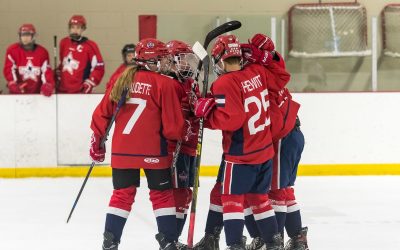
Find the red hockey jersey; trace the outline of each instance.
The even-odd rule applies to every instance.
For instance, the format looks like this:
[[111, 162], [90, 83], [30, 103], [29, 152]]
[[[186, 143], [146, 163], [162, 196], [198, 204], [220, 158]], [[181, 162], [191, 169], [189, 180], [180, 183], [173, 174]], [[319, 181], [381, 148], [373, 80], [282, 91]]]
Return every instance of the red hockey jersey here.
[[[129, 168], [161, 169], [170, 167], [172, 158], [168, 153], [168, 149], [167, 140], [180, 140], [183, 128], [184, 122], [181, 110], [181, 106], [176, 93], [173, 80], [169, 77], [152, 72], [139, 70], [135, 75], [130, 90], [130, 98], [127, 102], [120, 110], [115, 122], [115, 127], [112, 141], [111, 160], [111, 167], [120, 169]], [[112, 88], [108, 88], [102, 100], [93, 113], [91, 127], [94, 133], [103, 137], [117, 104], [110, 100], [109, 96]]]
[[106, 89], [107, 89], [113, 86], [118, 79], [119, 77], [124, 71], [127, 67], [128, 66], [124, 63], [120, 65], [111, 76], [109, 80], [106, 85]]
[[208, 123], [212, 129], [221, 129], [223, 134], [223, 148], [225, 160], [241, 164], [260, 164], [272, 158], [274, 154], [270, 129], [269, 100], [269, 89], [277, 91], [283, 88], [291, 77], [285, 70], [281, 70], [280, 74], [273, 74], [260, 65], [250, 64], [242, 70], [228, 73], [221, 76], [212, 84], [211, 91], [217, 103], [216, 107], [212, 112], [208, 119]]
[[[284, 137], [294, 128], [300, 104], [294, 101], [288, 89], [287, 88], [283, 88], [278, 91], [272, 90], [270, 91], [271, 101], [271, 117], [272, 123], [271, 130], [274, 143], [275, 142]], [[279, 61], [272, 61], [271, 65], [266, 66], [267, 70], [274, 74], [280, 75], [282, 70], [285, 70], [285, 63], [283, 59], [280, 54], [276, 52], [276, 56], [279, 57]]]
[[[178, 97], [181, 102], [182, 111], [185, 121], [184, 131], [182, 131], [183, 138], [181, 144], [180, 152], [187, 154], [191, 156], [195, 156], [198, 141], [199, 123], [199, 118], [196, 117], [191, 109], [194, 105], [190, 102], [194, 102], [196, 98], [200, 96], [200, 91], [196, 88], [196, 93], [193, 93], [192, 87], [194, 80], [190, 79], [181, 84], [177, 79], [175, 82], [175, 87]], [[169, 152], [175, 152], [176, 143], [172, 140], [169, 145]], [[194, 94], [197, 96], [192, 96]]]
[[40, 89], [42, 84], [48, 83], [54, 86], [54, 75], [49, 63], [49, 56], [47, 50], [43, 47], [37, 44], [35, 45], [33, 50], [25, 50], [18, 42], [8, 47], [5, 57], [5, 62], [3, 72], [5, 79], [9, 82], [14, 81], [19, 84], [25, 84], [24, 93], [32, 94], [33, 93], [40, 93]]
[[73, 40], [66, 36], [60, 43], [59, 53], [61, 62], [60, 63], [59, 68], [61, 75], [60, 85], [58, 87], [58, 93], [81, 93], [83, 89], [83, 82], [88, 80], [91, 85], [95, 86], [99, 85], [105, 72], [103, 59], [96, 43], [84, 37], [78, 42]]

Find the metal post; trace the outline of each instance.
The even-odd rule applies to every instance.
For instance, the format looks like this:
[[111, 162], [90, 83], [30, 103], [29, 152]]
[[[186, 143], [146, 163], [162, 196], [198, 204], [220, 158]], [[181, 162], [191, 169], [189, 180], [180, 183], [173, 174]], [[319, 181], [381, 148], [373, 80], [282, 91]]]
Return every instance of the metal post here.
[[372, 82], [372, 91], [374, 91], [374, 92], [378, 90], [377, 63], [378, 58], [377, 57], [377, 17], [372, 17], [372, 33], [371, 31], [372, 37], [372, 78], [371, 76]]

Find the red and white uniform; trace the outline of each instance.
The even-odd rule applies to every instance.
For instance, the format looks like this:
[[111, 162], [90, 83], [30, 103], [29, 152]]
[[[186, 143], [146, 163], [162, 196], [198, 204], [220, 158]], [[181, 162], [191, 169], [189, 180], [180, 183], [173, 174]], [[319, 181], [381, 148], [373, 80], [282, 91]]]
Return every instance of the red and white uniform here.
[[75, 41], [68, 37], [66, 37], [60, 41], [60, 48], [59, 52], [61, 61], [59, 67], [61, 75], [60, 85], [58, 87], [58, 93], [81, 93], [83, 90], [83, 84], [86, 80], [92, 87], [99, 85], [105, 72], [103, 59], [99, 49], [96, 43], [84, 37], [79, 42]]
[[[193, 80], [188, 78], [184, 83], [180, 83], [177, 79], [175, 82], [175, 87], [178, 97], [181, 102], [182, 112], [185, 120], [185, 124], [183, 133], [183, 137], [181, 143], [180, 153], [183, 153], [192, 156], [196, 156], [196, 149], [198, 140], [199, 122], [199, 118], [195, 117], [195, 116], [191, 110], [193, 100], [192, 99], [192, 88]], [[169, 145], [169, 152], [174, 152], [176, 144], [174, 141], [171, 141]], [[196, 92], [197, 98], [200, 94], [197, 88]]]
[[29, 94], [40, 93], [42, 84], [50, 84], [54, 87], [54, 79], [53, 72], [50, 66], [48, 51], [43, 47], [35, 43], [33, 50], [25, 50], [18, 42], [8, 47], [5, 57], [5, 62], [3, 70], [4, 77], [9, 82], [14, 82], [25, 85], [23, 92]]
[[[167, 144], [167, 140], [180, 140], [183, 128], [184, 122], [181, 111], [181, 106], [176, 93], [173, 80], [169, 77], [152, 72], [139, 70], [136, 73], [130, 89], [130, 98], [127, 102], [120, 110], [115, 122], [115, 126], [112, 143], [112, 150], [111, 167], [120, 169], [133, 168], [157, 169], [170, 168], [172, 157], [168, 155]], [[96, 135], [104, 136], [108, 125], [116, 107], [116, 103], [112, 102], [109, 97], [112, 88], [108, 88], [102, 100], [93, 113], [91, 128]]]
[[106, 89], [107, 89], [113, 86], [118, 79], [119, 77], [124, 71], [128, 66], [124, 63], [120, 65], [111, 76], [109, 80], [106, 85]]
[[[211, 91], [216, 100], [217, 105], [215, 110], [211, 114], [207, 121], [211, 129], [219, 129], [223, 131], [223, 148], [225, 160], [240, 164], [261, 164], [272, 158], [274, 154], [270, 129], [269, 102], [269, 90], [273, 90], [277, 91], [285, 86], [290, 78], [290, 74], [281, 68], [277, 67], [274, 74], [260, 65], [250, 64], [240, 71], [231, 72], [220, 76], [212, 85]], [[264, 119], [259, 119], [262, 117], [267, 117]]]
[[[277, 91], [275, 90], [270, 90], [271, 114], [272, 123], [271, 130], [274, 142], [275, 142], [284, 137], [294, 128], [296, 121], [298, 111], [300, 107], [300, 104], [294, 101], [288, 89], [286, 88], [282, 88]], [[285, 63], [283, 59], [280, 54], [276, 52], [276, 55], [281, 59], [278, 61], [273, 60], [270, 65], [266, 66], [267, 70], [268, 70], [274, 74], [280, 74], [280, 72], [286, 68]]]

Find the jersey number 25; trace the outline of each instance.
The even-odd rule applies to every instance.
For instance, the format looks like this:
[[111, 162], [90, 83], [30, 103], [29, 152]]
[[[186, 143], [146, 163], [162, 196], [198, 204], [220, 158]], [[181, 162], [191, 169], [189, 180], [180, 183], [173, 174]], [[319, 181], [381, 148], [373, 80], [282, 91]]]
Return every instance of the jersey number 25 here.
[[259, 125], [260, 126], [255, 127], [255, 123], [261, 118], [261, 110], [263, 109], [266, 113], [269, 106], [269, 101], [265, 99], [268, 94], [268, 90], [266, 89], [260, 93], [261, 97], [261, 101], [258, 97], [254, 96], [249, 97], [245, 99], [244, 108], [245, 108], [245, 112], [249, 112], [249, 106], [252, 102], [253, 103], [257, 106], [257, 113], [250, 117], [248, 121], [248, 126], [250, 134], [251, 135], [253, 135], [265, 129], [265, 127], [269, 126], [271, 122], [269, 117], [265, 116], [265, 120], [264, 123]]

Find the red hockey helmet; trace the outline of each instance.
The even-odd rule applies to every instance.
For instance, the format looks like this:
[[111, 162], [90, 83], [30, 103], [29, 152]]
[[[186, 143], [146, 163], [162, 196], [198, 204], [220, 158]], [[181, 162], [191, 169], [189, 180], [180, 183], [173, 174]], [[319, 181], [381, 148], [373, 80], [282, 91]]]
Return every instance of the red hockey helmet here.
[[176, 40], [172, 40], [168, 42], [167, 42], [166, 46], [168, 50], [169, 53], [173, 56], [177, 55], [181, 53], [193, 53], [192, 49], [190, 45], [182, 41]]
[[29, 34], [34, 35], [36, 34], [36, 30], [33, 24], [27, 23], [29, 24], [22, 24], [19, 29], [18, 32], [19, 35], [24, 34]]
[[169, 54], [166, 45], [162, 42], [156, 39], [152, 38], [146, 38], [138, 42], [135, 48], [135, 58], [137, 65], [142, 66], [151, 71], [150, 65], [157, 65], [157, 71], [161, 71], [161, 59], [169, 56]]
[[[241, 46], [237, 37], [233, 35], [223, 35], [218, 37], [214, 44], [213, 48], [211, 52], [213, 65], [213, 69], [214, 71], [217, 75], [218, 76], [225, 73], [224, 64], [224, 60], [228, 58], [234, 57], [238, 57], [241, 58], [242, 56]], [[222, 65], [217, 64], [221, 61]]]
[[225, 60], [226, 58], [235, 57], [242, 57], [242, 55], [240, 45], [238, 38], [234, 35], [221, 35], [223, 36], [219, 36], [215, 42], [211, 53], [214, 63], [218, 63], [219, 60]]
[[81, 25], [85, 30], [86, 28], [87, 23], [85, 17], [82, 15], [73, 15], [70, 19], [68, 23], [69, 27], [70, 26], [74, 24]]
[[173, 58], [176, 70], [176, 74], [180, 79], [185, 80], [189, 78], [193, 77], [195, 71], [196, 71], [199, 60], [197, 56], [193, 52], [191, 46], [186, 43], [182, 41], [176, 40], [172, 40], [166, 44], [168, 51]]

